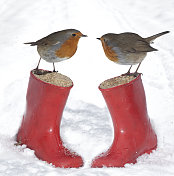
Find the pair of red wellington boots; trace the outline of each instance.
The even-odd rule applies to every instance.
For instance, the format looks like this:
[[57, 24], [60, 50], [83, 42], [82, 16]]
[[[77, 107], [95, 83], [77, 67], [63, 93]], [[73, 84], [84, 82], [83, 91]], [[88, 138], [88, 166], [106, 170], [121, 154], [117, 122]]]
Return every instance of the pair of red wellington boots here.
[[[145, 94], [140, 74], [138, 77], [128, 83], [118, 86], [112, 88], [104, 89], [99, 88], [106, 102], [111, 115], [114, 127], [114, 139], [112, 144], [108, 151], [100, 155], [93, 160], [91, 167], [123, 167], [127, 163], [136, 163], [136, 158], [145, 153], [151, 153], [157, 146], [157, 138], [155, 133], [152, 128], [147, 112]], [[71, 87], [61, 87], [46, 83], [36, 78], [31, 71], [26, 100], [26, 111], [23, 117], [22, 123], [17, 135], [17, 141], [21, 144], [25, 144], [29, 148], [35, 151], [35, 155], [40, 159], [52, 164], [56, 167], [71, 168], [77, 168], [83, 166], [83, 161], [80, 156], [64, 147], [60, 135], [60, 124], [63, 112]]]

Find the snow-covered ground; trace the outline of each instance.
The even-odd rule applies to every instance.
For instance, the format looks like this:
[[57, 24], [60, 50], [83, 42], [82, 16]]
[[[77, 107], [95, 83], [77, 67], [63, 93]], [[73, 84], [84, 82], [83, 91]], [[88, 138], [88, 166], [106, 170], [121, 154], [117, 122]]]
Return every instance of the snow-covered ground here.
[[[118, 175], [133, 176], [170, 176], [174, 175], [174, 68], [174, 36], [173, 32], [174, 28], [174, 0], [168, 0], [163, 1], [155, 0], [67, 0], [0, 0], [0, 22], [1, 26], [0, 33], [0, 78], [1, 82], [0, 89], [0, 176], [65, 176], [114, 176]], [[137, 164], [133, 165], [129, 164], [124, 168], [105, 168], [95, 169], [90, 168], [91, 159], [108, 148], [112, 142], [113, 138], [113, 132], [111, 120], [103, 98], [98, 88], [99, 84], [106, 79], [119, 75], [126, 72], [129, 67], [114, 64], [105, 57], [101, 44], [96, 38], [108, 32], [119, 33], [128, 31], [137, 33], [144, 37], [170, 29], [171, 33], [156, 40], [153, 46], [159, 50], [159, 52], [149, 53], [139, 70], [143, 73], [142, 77], [146, 93], [148, 112], [158, 137], [158, 147], [156, 151], [149, 155], [144, 155], [139, 158]], [[35, 157], [34, 152], [28, 149], [24, 146], [14, 146], [15, 140], [15, 135], [20, 125], [25, 108], [25, 101], [29, 75], [30, 70], [36, 67], [39, 57], [35, 47], [30, 47], [23, 44], [23, 43], [37, 40], [53, 32], [68, 28], [74, 28], [89, 36], [80, 40], [78, 49], [75, 55], [69, 60], [56, 64], [56, 67], [59, 72], [68, 76], [73, 80], [74, 86], [71, 91], [63, 116], [61, 127], [61, 134], [66, 146], [74, 150], [82, 156], [85, 163], [84, 167], [77, 169], [69, 169], [55, 168], [40, 160]], [[52, 64], [46, 62], [42, 60], [39, 68], [52, 69]]]

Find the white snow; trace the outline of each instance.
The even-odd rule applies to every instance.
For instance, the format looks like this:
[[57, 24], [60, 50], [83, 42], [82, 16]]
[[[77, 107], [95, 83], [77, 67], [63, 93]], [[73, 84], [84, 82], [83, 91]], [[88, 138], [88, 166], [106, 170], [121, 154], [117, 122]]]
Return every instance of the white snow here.
[[[1, 24], [0, 35], [0, 78], [1, 82], [0, 89], [0, 175], [3, 176], [68, 176], [114, 176], [118, 175], [133, 176], [170, 176], [174, 175], [174, 67], [174, 36], [173, 32], [174, 26], [174, 0], [168, 0], [163, 1], [155, 0], [83, 0], [36, 0], [0, 0], [0, 20]], [[144, 155], [138, 158], [138, 163], [134, 165], [128, 164], [123, 168], [90, 168], [91, 160], [100, 153], [108, 149], [112, 142], [113, 138], [113, 129], [111, 119], [102, 95], [98, 89], [98, 85], [104, 80], [124, 73], [128, 70], [128, 66], [117, 65], [108, 60], [105, 56], [100, 42], [94, 38], [99, 37], [108, 32], [119, 33], [128, 31], [137, 33], [144, 37], [152, 35], [169, 29], [172, 32], [157, 39], [153, 46], [159, 50], [159, 52], [149, 53], [139, 70], [143, 73], [142, 79], [144, 84], [147, 100], [148, 112], [158, 137], [158, 149], [149, 155]], [[74, 150], [82, 156], [85, 163], [84, 167], [77, 169], [71, 169], [55, 168], [43, 161], [38, 160], [35, 156], [33, 151], [26, 148], [26, 146], [14, 146], [15, 140], [15, 136], [21, 123], [22, 116], [25, 110], [25, 101], [29, 75], [30, 70], [36, 67], [39, 57], [35, 47], [30, 47], [22, 43], [35, 41], [53, 32], [69, 28], [74, 28], [89, 36], [80, 40], [76, 54], [69, 60], [62, 62], [56, 64], [56, 68], [59, 72], [68, 76], [73, 80], [74, 86], [71, 91], [63, 116], [61, 127], [61, 134], [66, 146]], [[39, 68], [52, 70], [52, 64], [46, 62], [42, 60]]]

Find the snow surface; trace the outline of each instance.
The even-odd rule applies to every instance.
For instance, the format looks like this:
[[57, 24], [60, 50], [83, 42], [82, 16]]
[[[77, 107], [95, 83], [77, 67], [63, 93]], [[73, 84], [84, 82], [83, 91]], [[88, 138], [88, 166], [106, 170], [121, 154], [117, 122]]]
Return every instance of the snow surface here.
[[[168, 0], [163, 1], [155, 0], [68, 0], [0, 0], [0, 20], [1, 24], [0, 35], [0, 78], [1, 82], [0, 93], [0, 176], [65, 176], [135, 176], [165, 176], [174, 175], [174, 64], [174, 36], [173, 32], [174, 26], [174, 0]], [[134, 165], [128, 164], [123, 168], [90, 168], [91, 159], [100, 153], [108, 149], [112, 142], [113, 138], [113, 131], [111, 119], [100, 91], [98, 89], [98, 85], [104, 80], [121, 74], [126, 72], [129, 67], [115, 64], [109, 61], [105, 56], [100, 42], [94, 38], [99, 37], [108, 32], [119, 33], [128, 31], [137, 33], [144, 37], [152, 35], [169, 29], [171, 33], [156, 40], [153, 46], [159, 50], [159, 52], [149, 53], [139, 70], [143, 73], [142, 77], [146, 93], [148, 112], [158, 137], [158, 149], [149, 155], [144, 155], [138, 158], [138, 163]], [[25, 109], [25, 101], [29, 75], [30, 70], [36, 67], [39, 57], [35, 47], [30, 47], [23, 44], [23, 43], [37, 40], [53, 32], [68, 28], [74, 28], [89, 36], [80, 40], [78, 49], [75, 55], [69, 60], [56, 64], [56, 67], [59, 72], [68, 76], [73, 80], [74, 86], [71, 91], [63, 116], [61, 127], [61, 134], [66, 146], [74, 150], [82, 156], [85, 163], [84, 167], [77, 169], [71, 169], [55, 168], [43, 161], [38, 160], [35, 156], [33, 151], [26, 148], [26, 146], [14, 146], [15, 140], [15, 135], [20, 125], [23, 113]], [[52, 64], [46, 62], [42, 60], [39, 67], [52, 70]]]

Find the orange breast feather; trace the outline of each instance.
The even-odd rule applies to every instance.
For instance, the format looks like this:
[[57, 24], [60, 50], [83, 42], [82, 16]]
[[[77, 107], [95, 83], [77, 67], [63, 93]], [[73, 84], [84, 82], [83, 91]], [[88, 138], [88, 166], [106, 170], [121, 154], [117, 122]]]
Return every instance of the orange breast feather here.
[[118, 57], [116, 53], [110, 48], [112, 47], [107, 46], [104, 42], [103, 40], [102, 43], [102, 44], [105, 54], [108, 58], [109, 59], [114, 62], [118, 62]]
[[72, 36], [72, 37], [63, 43], [59, 49], [55, 52], [56, 56], [60, 57], [58, 58], [63, 58], [67, 57], [68, 58], [72, 57], [75, 53], [77, 49], [77, 45], [79, 40], [79, 38], [76, 38]]

